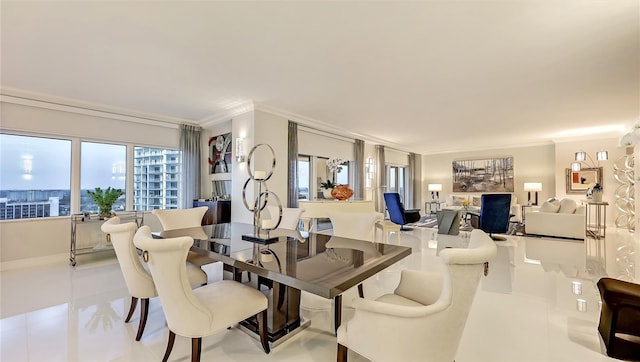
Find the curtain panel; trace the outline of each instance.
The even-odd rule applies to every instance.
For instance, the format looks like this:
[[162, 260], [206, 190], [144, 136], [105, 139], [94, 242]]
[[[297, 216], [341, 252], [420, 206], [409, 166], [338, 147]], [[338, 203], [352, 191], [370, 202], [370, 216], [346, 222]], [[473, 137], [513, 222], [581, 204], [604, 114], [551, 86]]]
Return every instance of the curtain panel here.
[[364, 140], [356, 139], [354, 145], [355, 166], [354, 171], [354, 188], [353, 186], [355, 200], [363, 200], [365, 195], [365, 182], [364, 151], [365, 145]]
[[197, 199], [200, 192], [201, 184], [201, 134], [202, 128], [194, 125], [182, 124], [180, 127], [180, 138], [179, 147], [182, 157], [182, 169], [180, 193], [180, 207], [184, 209], [192, 207], [194, 199]]
[[377, 211], [381, 213], [385, 213], [385, 205], [383, 193], [386, 192], [387, 186], [386, 173], [385, 165], [386, 167], [385, 156], [385, 149], [383, 145], [375, 145], [376, 159], [376, 179], [374, 191], [373, 193], [375, 206]]
[[298, 186], [298, 123], [290, 121], [288, 123], [288, 188], [287, 203], [288, 207], [297, 208], [298, 206], [298, 195], [299, 191]]

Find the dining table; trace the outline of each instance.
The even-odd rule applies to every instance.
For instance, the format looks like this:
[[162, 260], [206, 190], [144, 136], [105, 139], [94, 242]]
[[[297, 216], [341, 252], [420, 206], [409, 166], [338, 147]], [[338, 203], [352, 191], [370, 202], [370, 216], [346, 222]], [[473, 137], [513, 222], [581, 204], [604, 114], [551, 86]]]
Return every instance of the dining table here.
[[[233, 269], [232, 278], [242, 283], [243, 271], [255, 276], [249, 283], [266, 294], [269, 300], [268, 315], [268, 332], [270, 344], [274, 347], [283, 342], [296, 332], [308, 326], [309, 321], [301, 321], [299, 310], [301, 290], [335, 301], [336, 311], [341, 310], [342, 293], [411, 254], [411, 247], [344, 238], [326, 234], [284, 229], [271, 230], [263, 243], [256, 238], [253, 224], [233, 222], [157, 232], [153, 233], [156, 238], [167, 238], [189, 236], [195, 240], [189, 253], [200, 259], [198, 264], [221, 262]], [[242, 328], [258, 336], [258, 321], [253, 317], [239, 323]], [[342, 320], [339, 312], [334, 316], [336, 328]], [[242, 237], [251, 234], [251, 238]]]

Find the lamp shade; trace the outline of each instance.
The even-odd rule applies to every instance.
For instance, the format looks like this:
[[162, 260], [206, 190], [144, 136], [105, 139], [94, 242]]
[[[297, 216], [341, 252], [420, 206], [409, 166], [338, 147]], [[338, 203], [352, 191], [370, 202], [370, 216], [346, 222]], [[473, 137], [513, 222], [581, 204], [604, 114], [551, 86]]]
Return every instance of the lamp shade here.
[[542, 183], [540, 182], [525, 182], [524, 185], [524, 191], [542, 191]]
[[442, 191], [442, 184], [428, 184], [428, 191]]

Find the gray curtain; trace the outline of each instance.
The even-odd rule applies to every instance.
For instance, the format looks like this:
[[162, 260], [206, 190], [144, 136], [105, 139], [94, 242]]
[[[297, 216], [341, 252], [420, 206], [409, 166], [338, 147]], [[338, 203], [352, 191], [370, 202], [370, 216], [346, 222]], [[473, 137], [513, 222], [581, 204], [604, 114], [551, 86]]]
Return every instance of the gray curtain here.
[[416, 154], [412, 153], [410, 156], [410, 164], [413, 170], [412, 188], [413, 198], [413, 202], [414, 208], [421, 208], [422, 202], [422, 157], [420, 154]]
[[409, 153], [408, 157], [407, 176], [407, 180], [405, 180], [406, 193], [405, 208], [407, 209], [414, 208], [415, 203], [414, 192], [414, 181], [416, 178], [416, 173], [415, 162], [416, 155], [413, 153]]
[[364, 148], [364, 141], [356, 138], [354, 146], [355, 163], [354, 174], [354, 200], [364, 200], [365, 185]]
[[374, 198], [374, 202], [376, 207], [376, 211], [384, 214], [386, 209], [385, 205], [383, 193], [386, 192], [387, 186], [386, 174], [385, 149], [383, 145], [375, 145], [376, 157], [376, 169], [375, 186], [373, 194]]
[[181, 195], [181, 208], [191, 208], [193, 205], [193, 200], [199, 198], [201, 183], [201, 127], [192, 125], [182, 124], [180, 127], [180, 139], [179, 146], [182, 156], [182, 166], [181, 185], [180, 189]]
[[298, 186], [298, 124], [289, 120], [288, 125], [288, 188], [287, 203], [288, 207], [298, 207], [298, 195], [299, 191]]

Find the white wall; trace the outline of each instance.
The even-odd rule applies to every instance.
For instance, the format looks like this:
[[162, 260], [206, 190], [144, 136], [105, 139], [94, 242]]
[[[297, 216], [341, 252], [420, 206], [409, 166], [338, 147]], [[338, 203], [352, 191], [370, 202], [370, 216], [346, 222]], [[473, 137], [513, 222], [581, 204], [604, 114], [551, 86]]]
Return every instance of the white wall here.
[[[615, 207], [615, 191], [621, 184], [615, 180], [614, 173], [614, 164], [617, 159], [625, 155], [625, 149], [619, 146], [619, 139], [603, 139], [599, 140], [565, 142], [556, 144], [555, 152], [556, 162], [555, 168], [556, 188], [556, 195], [559, 197], [566, 197], [580, 201], [585, 199], [586, 194], [566, 194], [566, 170], [571, 167], [571, 163], [574, 162], [575, 152], [582, 151], [586, 152], [595, 160], [596, 151], [608, 151], [609, 157], [608, 161], [599, 161], [596, 166], [603, 166], [603, 200], [609, 203], [607, 210], [607, 225], [611, 227], [615, 225], [615, 217], [620, 214]], [[582, 167], [587, 167], [584, 163]]]
[[[527, 193], [523, 190], [525, 182], [542, 182], [543, 190], [538, 194], [539, 202], [555, 195], [556, 190], [555, 161], [554, 145], [539, 146], [465, 152], [431, 155], [423, 155], [422, 160], [422, 203], [430, 199], [430, 193], [427, 189], [427, 183], [439, 183], [443, 185], [443, 190], [440, 194], [440, 199], [444, 200], [446, 196], [452, 193], [452, 164], [453, 160], [472, 159], [477, 159], [512, 156], [514, 160], [514, 191], [518, 203], [522, 204], [527, 202]], [[468, 193], [472, 195], [481, 193]]]

